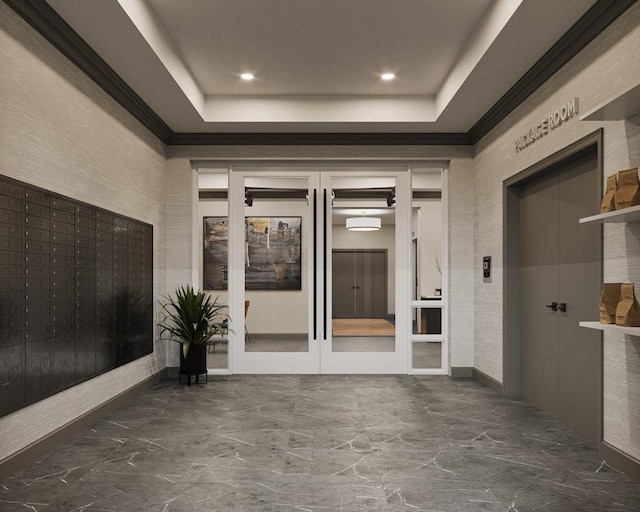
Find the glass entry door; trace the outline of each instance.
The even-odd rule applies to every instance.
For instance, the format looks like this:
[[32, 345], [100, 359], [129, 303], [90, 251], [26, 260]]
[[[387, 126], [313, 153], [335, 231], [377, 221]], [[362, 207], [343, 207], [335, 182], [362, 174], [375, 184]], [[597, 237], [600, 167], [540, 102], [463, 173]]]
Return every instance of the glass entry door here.
[[326, 264], [324, 297], [327, 302], [323, 321], [323, 340], [321, 346], [321, 370], [325, 373], [407, 373], [408, 306], [409, 286], [409, 202], [408, 173], [380, 169], [373, 172], [356, 172], [324, 171], [321, 176], [325, 222], [324, 253]]
[[229, 300], [233, 331], [230, 346], [232, 373], [408, 373], [409, 308], [409, 182], [407, 170], [378, 169], [374, 171], [332, 170], [287, 170], [247, 168], [230, 171], [229, 214]]

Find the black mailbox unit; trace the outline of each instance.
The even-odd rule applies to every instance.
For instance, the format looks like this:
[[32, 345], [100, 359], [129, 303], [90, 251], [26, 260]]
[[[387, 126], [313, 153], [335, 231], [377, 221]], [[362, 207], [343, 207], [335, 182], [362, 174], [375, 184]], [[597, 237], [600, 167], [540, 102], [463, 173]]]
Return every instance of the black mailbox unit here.
[[152, 352], [153, 348], [153, 226], [0, 175], [0, 416], [4, 415]]

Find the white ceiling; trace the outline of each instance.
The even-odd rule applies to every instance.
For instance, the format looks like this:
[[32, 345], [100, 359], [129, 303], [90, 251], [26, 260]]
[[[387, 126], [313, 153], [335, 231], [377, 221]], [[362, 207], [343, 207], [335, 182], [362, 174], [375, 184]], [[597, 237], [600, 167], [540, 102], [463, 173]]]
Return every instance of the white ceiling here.
[[[592, 5], [596, 0], [91, 0], [46, 0], [175, 132], [467, 132], [515, 83]], [[381, 81], [380, 73], [392, 71], [398, 78], [390, 83]], [[256, 74], [254, 82], [243, 82], [238, 75], [247, 71]]]

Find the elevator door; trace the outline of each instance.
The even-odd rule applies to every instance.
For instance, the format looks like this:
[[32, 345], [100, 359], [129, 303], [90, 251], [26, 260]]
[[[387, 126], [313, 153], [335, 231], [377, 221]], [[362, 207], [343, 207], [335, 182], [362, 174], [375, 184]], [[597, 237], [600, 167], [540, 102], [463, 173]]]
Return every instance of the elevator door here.
[[598, 438], [600, 417], [601, 375], [601, 340], [600, 333], [579, 327], [579, 320], [592, 317], [598, 310], [598, 300], [602, 277], [601, 265], [602, 243], [599, 225], [579, 224], [579, 218], [593, 214], [599, 207], [600, 187], [599, 171], [595, 151], [560, 164], [556, 168], [521, 187], [519, 203], [520, 305], [520, 339], [521, 395], [523, 399], [544, 410], [594, 441]]
[[367, 250], [363, 249], [347, 250], [340, 250], [334, 249], [332, 254], [333, 262], [332, 282], [333, 286], [333, 318], [386, 318], [387, 290], [387, 255], [385, 250]]

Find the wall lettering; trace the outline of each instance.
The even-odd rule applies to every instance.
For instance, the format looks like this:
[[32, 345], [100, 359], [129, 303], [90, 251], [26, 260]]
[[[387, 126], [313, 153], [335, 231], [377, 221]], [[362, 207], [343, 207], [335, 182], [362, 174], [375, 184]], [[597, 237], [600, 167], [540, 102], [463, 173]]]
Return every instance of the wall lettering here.
[[576, 97], [569, 101], [559, 109], [543, 118], [539, 123], [531, 128], [515, 141], [515, 150], [517, 154], [541, 138], [552, 132], [552, 131], [578, 114], [578, 98]]

